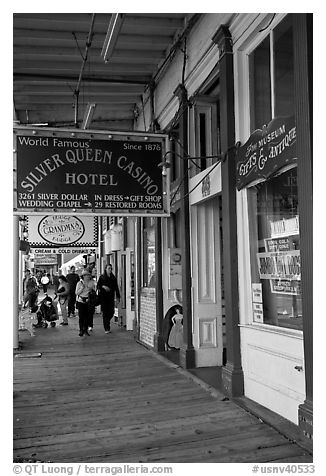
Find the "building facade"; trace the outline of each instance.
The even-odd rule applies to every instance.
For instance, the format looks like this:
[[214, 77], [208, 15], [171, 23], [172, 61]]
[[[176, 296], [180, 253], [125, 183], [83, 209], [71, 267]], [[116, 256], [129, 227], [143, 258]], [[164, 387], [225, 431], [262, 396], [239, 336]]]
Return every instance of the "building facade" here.
[[224, 388], [232, 396], [244, 395], [300, 426], [309, 438], [312, 434], [312, 193], [311, 115], [312, 101], [311, 60], [312, 17], [305, 14], [201, 14], [193, 25], [178, 38], [178, 49], [169, 63], [160, 72], [148, 96], [144, 96], [143, 118], [141, 114], [136, 125], [140, 130], [145, 121], [151, 130], [169, 134], [169, 148], [162, 171], [170, 182], [171, 217], [165, 218], [134, 218], [134, 243], [128, 247], [134, 251], [135, 301], [135, 332], [140, 342], [160, 352], [170, 349], [178, 350], [182, 367], [221, 367]]

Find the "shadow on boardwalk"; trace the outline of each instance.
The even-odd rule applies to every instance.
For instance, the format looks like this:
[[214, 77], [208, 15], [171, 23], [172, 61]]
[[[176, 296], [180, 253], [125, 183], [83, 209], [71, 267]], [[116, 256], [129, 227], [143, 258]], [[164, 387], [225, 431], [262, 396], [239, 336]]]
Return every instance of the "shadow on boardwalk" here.
[[135, 342], [131, 333], [113, 325], [112, 334], [104, 334], [100, 316], [94, 317], [94, 330], [91, 336], [78, 337], [78, 318], [70, 319], [69, 326], [36, 330], [34, 338], [25, 331], [20, 333], [22, 349], [14, 354], [14, 462], [88, 462], [179, 463], [198, 462], [223, 463], [278, 462], [312, 462], [312, 456], [304, 449], [230, 400], [226, 400], [221, 392], [206, 390], [186, 372]]

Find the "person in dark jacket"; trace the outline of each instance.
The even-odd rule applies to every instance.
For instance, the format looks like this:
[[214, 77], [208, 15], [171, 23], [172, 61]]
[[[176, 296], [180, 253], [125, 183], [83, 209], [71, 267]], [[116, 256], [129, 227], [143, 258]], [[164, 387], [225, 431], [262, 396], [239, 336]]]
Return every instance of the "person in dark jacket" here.
[[58, 276], [59, 278], [59, 274], [60, 273], [56, 272], [55, 273], [53, 276], [53, 280], [54, 292], [56, 293], [57, 290], [59, 285], [59, 281]]
[[118, 303], [120, 300], [120, 294], [116, 277], [112, 274], [112, 265], [107, 265], [103, 274], [99, 278], [97, 284], [97, 290], [98, 290], [101, 309], [103, 316], [103, 324], [105, 333], [110, 333], [110, 322], [114, 314], [115, 304], [115, 296]]
[[66, 276], [67, 281], [69, 286], [68, 305], [68, 317], [73, 316], [71, 317], [75, 317], [75, 313], [76, 293], [76, 286], [80, 279], [78, 274], [75, 271], [75, 266], [71, 266], [70, 271]]
[[37, 310], [37, 303], [39, 290], [38, 285], [36, 278], [32, 275], [30, 270], [26, 270], [25, 273], [25, 277], [23, 282], [24, 302], [24, 309], [27, 305], [27, 301], [30, 311], [31, 312], [36, 312]]
[[37, 324], [33, 324], [33, 327], [46, 327], [45, 322], [50, 323], [51, 327], [55, 327], [56, 324], [55, 321], [58, 320], [58, 315], [57, 311], [56, 306], [54, 306], [52, 298], [50, 296], [46, 296], [44, 300], [42, 302], [36, 315], [37, 317]]
[[58, 297], [58, 299], [60, 306], [62, 318], [62, 323], [61, 321], [60, 325], [64, 326], [68, 325], [68, 320], [67, 301], [69, 293], [69, 285], [65, 276], [63, 275], [58, 276], [59, 281], [59, 285], [58, 289], [56, 293], [56, 297]]

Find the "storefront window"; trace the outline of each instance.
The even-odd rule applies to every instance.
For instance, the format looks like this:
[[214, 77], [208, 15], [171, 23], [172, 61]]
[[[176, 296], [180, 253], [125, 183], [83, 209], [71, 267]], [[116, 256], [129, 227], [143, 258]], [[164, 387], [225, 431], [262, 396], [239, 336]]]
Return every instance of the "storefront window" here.
[[293, 36], [292, 15], [287, 15], [254, 50], [249, 57], [251, 117], [251, 131], [258, 129], [267, 124], [275, 117], [284, 116], [289, 116], [294, 114], [294, 91]]
[[[250, 261], [252, 285], [253, 322], [283, 327], [302, 329], [301, 273], [300, 262], [300, 240], [297, 177], [297, 169], [290, 159], [295, 158], [295, 147], [293, 147], [293, 157], [288, 155], [286, 163], [285, 157], [295, 133], [295, 124], [290, 126], [290, 132], [284, 135], [284, 144], [278, 145], [277, 132], [274, 138], [270, 135], [271, 141], [265, 140], [268, 125], [275, 124], [280, 117], [284, 117], [284, 124], [292, 124], [290, 118], [294, 116], [294, 64], [292, 15], [290, 13], [262, 40], [249, 56], [250, 114], [251, 131], [262, 130], [259, 153], [274, 161], [273, 168], [261, 176], [261, 182], [247, 188], [249, 215], [250, 249]], [[274, 175], [279, 168], [278, 176]], [[278, 131], [283, 131], [282, 127]]]
[[302, 329], [301, 271], [300, 262], [300, 244], [297, 175], [297, 169], [294, 168], [286, 172], [248, 189], [249, 221], [253, 312], [253, 321], [266, 324], [283, 327]]
[[252, 107], [251, 108], [251, 117], [252, 131], [271, 121], [271, 85], [270, 62], [270, 39], [268, 36], [254, 51], [250, 56], [250, 90]]
[[287, 116], [294, 113], [294, 80], [293, 45], [293, 38], [292, 17], [290, 14], [280, 23], [273, 32], [274, 69], [274, 96], [275, 100], [274, 113], [274, 117], [283, 116]]

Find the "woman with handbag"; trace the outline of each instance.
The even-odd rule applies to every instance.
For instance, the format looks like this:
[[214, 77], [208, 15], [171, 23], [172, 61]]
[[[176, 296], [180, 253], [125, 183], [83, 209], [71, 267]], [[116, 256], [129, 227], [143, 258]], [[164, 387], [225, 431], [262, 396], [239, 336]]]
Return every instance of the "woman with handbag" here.
[[58, 301], [60, 306], [62, 317], [62, 322], [59, 324], [64, 326], [68, 325], [68, 314], [67, 309], [69, 290], [69, 286], [66, 278], [63, 274], [58, 277], [59, 283], [58, 288], [56, 293], [56, 297], [58, 297]]
[[93, 330], [93, 315], [95, 311], [95, 300], [96, 296], [95, 287], [95, 283], [89, 270], [84, 269], [81, 274], [81, 278], [76, 287], [76, 303], [78, 311], [79, 317], [79, 336], [83, 336], [85, 334], [89, 336], [88, 330]]
[[120, 300], [120, 294], [116, 277], [112, 272], [112, 265], [108, 264], [105, 269], [103, 274], [99, 278], [97, 284], [97, 289], [99, 294], [99, 298], [101, 306], [101, 310], [103, 315], [103, 326], [106, 334], [111, 333], [110, 326], [110, 322], [114, 315], [115, 307], [115, 296], [116, 298], [117, 304]]

